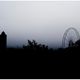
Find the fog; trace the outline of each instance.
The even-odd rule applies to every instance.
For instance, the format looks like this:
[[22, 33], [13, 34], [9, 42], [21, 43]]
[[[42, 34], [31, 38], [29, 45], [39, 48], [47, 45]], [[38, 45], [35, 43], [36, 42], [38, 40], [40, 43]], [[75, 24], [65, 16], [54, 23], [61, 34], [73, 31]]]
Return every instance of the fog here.
[[7, 45], [13, 47], [20, 47], [24, 45], [25, 44], [27, 44], [27, 40], [35, 40], [39, 43], [48, 45], [50, 47], [58, 48], [62, 46], [62, 38], [65, 31], [67, 29], [71, 27], [73, 27], [80, 31], [80, 2], [78, 1], [70, 2], [72, 1], [29, 1], [0, 1], [0, 33], [4, 30], [6, 32], [7, 36]]

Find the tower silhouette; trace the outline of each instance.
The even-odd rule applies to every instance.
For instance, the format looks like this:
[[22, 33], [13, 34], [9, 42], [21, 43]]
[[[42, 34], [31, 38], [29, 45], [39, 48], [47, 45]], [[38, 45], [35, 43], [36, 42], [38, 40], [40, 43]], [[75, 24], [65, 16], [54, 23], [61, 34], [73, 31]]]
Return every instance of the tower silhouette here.
[[0, 36], [0, 49], [5, 49], [7, 46], [7, 36], [4, 31], [3, 31]]

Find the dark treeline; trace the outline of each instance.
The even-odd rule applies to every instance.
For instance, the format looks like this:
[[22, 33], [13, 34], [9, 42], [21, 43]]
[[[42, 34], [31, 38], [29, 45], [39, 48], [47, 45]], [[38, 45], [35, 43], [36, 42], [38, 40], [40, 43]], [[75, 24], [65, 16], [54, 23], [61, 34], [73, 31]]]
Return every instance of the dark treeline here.
[[35, 40], [32, 41], [28, 40], [28, 44], [27, 45], [23, 45], [23, 48], [1, 48], [0, 51], [0, 78], [35, 78], [33, 79], [38, 78], [38, 79], [41, 78], [80, 78], [80, 65], [79, 67], [80, 59], [80, 40], [79, 40], [76, 42], [68, 45], [71, 45], [67, 48], [62, 48], [55, 50], [51, 48], [48, 48], [48, 46], [42, 44], [38, 44]]

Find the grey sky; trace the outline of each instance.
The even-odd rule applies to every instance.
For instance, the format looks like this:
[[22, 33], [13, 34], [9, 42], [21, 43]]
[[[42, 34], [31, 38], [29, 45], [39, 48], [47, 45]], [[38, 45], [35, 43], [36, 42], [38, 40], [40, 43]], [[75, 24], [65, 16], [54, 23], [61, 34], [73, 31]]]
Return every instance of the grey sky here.
[[4, 30], [7, 33], [8, 37], [8, 46], [21, 46], [26, 43], [27, 43], [28, 38], [30, 40], [32, 40], [33, 39], [40, 43], [45, 44], [50, 46], [52, 45], [56, 47], [60, 47], [62, 43], [62, 37], [66, 29], [70, 27], [75, 27], [79, 32], [80, 30], [80, 2], [78, 1], [70, 2], [70, 1], [68, 2], [64, 1], [66, 2], [59, 1], [61, 2], [57, 1], [57, 2], [55, 1], [51, 2], [53, 1], [48, 2], [50, 1], [37, 1], [39, 2], [33, 1], [34, 2], [30, 1], [31, 2], [27, 1], [0, 1], [0, 32]]

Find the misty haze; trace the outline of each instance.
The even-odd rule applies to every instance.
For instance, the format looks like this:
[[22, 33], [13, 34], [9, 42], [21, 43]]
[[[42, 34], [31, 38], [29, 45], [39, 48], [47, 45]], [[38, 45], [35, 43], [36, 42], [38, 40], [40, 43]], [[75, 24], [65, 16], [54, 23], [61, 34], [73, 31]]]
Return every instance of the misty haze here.
[[65, 31], [67, 29], [71, 27], [73, 27], [80, 31], [80, 2], [76, 1], [72, 2], [68, 1], [70, 2], [55, 1], [51, 2], [47, 1], [30, 1], [31, 2], [27, 1], [0, 1], [0, 34], [4, 30], [7, 35], [7, 39], [8, 37], [7, 43], [8, 47], [20, 47], [24, 45], [25, 44], [27, 44], [27, 40], [35, 40], [39, 43], [40, 43], [50, 46], [48, 47], [53, 47], [58, 48], [62, 46], [62, 38]]
[[59, 79], [57, 78], [65, 79], [69, 79], [80, 78], [80, 33], [80, 1], [0, 1], [0, 79], [6, 79], [4, 78], [13, 79]]

